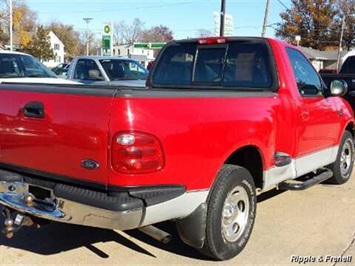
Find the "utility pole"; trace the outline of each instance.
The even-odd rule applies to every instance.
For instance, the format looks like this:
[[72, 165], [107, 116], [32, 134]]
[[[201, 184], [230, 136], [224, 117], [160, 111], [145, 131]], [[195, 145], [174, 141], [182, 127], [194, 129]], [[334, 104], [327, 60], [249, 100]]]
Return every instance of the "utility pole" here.
[[13, 9], [12, 0], [9, 0], [9, 17], [10, 23], [9, 27], [10, 39], [10, 51], [13, 51]]
[[337, 61], [336, 68], [337, 72], [339, 71], [340, 59], [340, 55], [342, 48], [343, 35], [344, 31], [345, 23], [345, 14], [342, 21], [341, 30], [339, 44], [338, 50]]
[[221, 6], [220, 21], [220, 36], [224, 36], [224, 32], [225, 18], [225, 0], [221, 0]]
[[88, 26], [91, 21], [94, 18], [83, 18], [83, 19], [86, 23], [87, 24], [86, 35], [86, 55], [89, 55], [89, 26]]
[[271, 0], [267, 0], [265, 10], [264, 19], [262, 32], [261, 36], [264, 37], [265, 37], [267, 24], [268, 16], [270, 1]]

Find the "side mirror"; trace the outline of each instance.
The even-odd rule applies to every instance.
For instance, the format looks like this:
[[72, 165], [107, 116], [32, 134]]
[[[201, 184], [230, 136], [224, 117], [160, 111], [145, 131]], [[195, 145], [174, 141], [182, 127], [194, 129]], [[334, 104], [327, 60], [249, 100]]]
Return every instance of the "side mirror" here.
[[330, 85], [330, 94], [333, 96], [343, 96], [347, 94], [348, 88], [347, 83], [345, 81], [341, 80], [333, 80]]

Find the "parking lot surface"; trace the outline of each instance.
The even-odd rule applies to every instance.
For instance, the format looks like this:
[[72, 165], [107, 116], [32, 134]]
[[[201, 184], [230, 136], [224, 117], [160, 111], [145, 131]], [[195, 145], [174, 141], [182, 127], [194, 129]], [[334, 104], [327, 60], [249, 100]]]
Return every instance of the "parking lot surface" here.
[[[0, 265], [125, 265], [129, 264], [140, 265], [230, 265], [338, 265], [355, 265], [355, 178], [354, 173], [351, 179], [347, 184], [341, 186], [323, 185], [318, 185], [307, 190], [299, 192], [268, 193], [259, 198], [256, 223], [250, 240], [245, 250], [238, 256], [230, 261], [220, 262], [210, 261], [180, 241], [172, 223], [165, 223], [158, 226], [173, 234], [173, 240], [168, 244], [163, 244], [151, 238], [136, 230], [125, 232], [114, 231], [56, 223], [52, 223], [40, 229], [26, 228], [17, 233], [12, 239], [7, 239], [0, 235]], [[339, 256], [345, 260], [351, 258], [349, 262], [337, 262]], [[0, 218], [0, 223], [3, 224], [3, 218]]]

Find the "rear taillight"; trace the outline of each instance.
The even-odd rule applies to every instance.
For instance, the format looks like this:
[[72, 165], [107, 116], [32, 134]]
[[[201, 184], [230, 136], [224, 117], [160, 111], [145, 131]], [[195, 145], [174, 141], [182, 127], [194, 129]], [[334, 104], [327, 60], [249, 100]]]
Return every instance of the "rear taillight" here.
[[164, 156], [162, 147], [159, 140], [156, 136], [142, 132], [120, 132], [114, 136], [112, 146], [112, 167], [118, 172], [128, 174], [142, 174], [155, 172], [161, 170], [164, 166]]

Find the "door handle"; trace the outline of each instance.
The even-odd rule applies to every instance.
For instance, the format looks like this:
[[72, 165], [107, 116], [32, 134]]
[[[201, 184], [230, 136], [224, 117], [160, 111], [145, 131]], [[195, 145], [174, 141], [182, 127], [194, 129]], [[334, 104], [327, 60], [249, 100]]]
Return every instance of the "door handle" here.
[[24, 110], [23, 112], [25, 117], [39, 118], [43, 118], [45, 117], [44, 106], [42, 102], [38, 102], [34, 101], [33, 102], [27, 103], [24, 108]]

